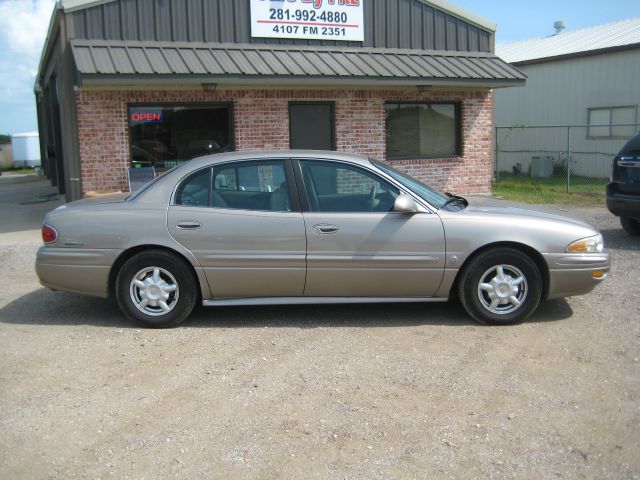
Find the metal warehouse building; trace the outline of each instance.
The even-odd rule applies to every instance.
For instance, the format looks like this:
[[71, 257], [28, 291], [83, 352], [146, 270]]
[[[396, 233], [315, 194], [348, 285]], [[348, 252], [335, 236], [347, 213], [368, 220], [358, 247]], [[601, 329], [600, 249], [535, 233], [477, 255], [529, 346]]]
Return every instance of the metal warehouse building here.
[[495, 122], [498, 127], [516, 127], [498, 129], [499, 169], [510, 172], [518, 163], [524, 171], [529, 169], [533, 159], [546, 158], [555, 165], [569, 162], [562, 167], [584, 177], [607, 179], [610, 174], [611, 160], [626, 141], [638, 131], [640, 119], [638, 108], [640, 104], [640, 17], [571, 31], [559, 31], [553, 35], [500, 45], [496, 49], [501, 56], [528, 76], [525, 88], [503, 89], [495, 93]]
[[200, 155], [231, 150], [309, 148], [355, 152], [385, 160], [438, 187], [462, 193], [489, 193], [492, 175], [492, 88], [524, 84], [524, 75], [494, 55], [495, 24], [440, 0], [61, 0], [53, 14], [38, 73], [36, 91], [43, 162], [48, 176], [71, 201], [91, 190], [128, 189], [128, 169], [152, 165], [157, 173]]

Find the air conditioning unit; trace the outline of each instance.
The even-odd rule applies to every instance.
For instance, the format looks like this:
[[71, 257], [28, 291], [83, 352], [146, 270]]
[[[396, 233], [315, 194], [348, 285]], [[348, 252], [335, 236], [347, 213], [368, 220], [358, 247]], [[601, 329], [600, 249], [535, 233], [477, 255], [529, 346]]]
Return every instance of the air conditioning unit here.
[[540, 156], [531, 156], [531, 176], [539, 178], [547, 178], [553, 176], [553, 169], [554, 157], [551, 155], [544, 155]]

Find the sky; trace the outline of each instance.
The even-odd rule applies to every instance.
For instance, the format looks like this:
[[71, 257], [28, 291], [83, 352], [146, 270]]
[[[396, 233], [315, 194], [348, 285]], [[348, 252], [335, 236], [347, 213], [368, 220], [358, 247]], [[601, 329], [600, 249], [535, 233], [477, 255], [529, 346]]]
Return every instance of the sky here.
[[496, 44], [506, 43], [551, 35], [555, 32], [552, 24], [558, 20], [563, 20], [567, 31], [575, 30], [640, 16], [640, 2], [636, 0], [520, 0], [448, 0], [451, 4], [461, 7], [497, 24], [496, 37]]
[[[0, 0], [0, 134], [11, 134], [38, 130], [33, 89], [39, 61], [55, 0]], [[635, 0], [530, 0], [448, 0], [452, 4], [466, 9], [497, 24], [496, 43], [505, 43], [554, 34], [553, 23], [557, 20], [563, 20], [568, 31], [640, 16], [640, 3]]]
[[0, 134], [11, 134], [38, 130], [35, 104], [34, 85], [41, 52], [55, 1], [51, 0], [0, 0]]

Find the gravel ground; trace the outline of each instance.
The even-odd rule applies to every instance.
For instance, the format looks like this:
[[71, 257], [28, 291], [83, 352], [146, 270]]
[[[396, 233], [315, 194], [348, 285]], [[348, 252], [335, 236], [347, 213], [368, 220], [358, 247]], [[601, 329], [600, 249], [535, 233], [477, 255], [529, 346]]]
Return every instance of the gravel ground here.
[[0, 479], [115, 478], [341, 478], [565, 478], [640, 479], [640, 291], [637, 286], [640, 240], [627, 236], [605, 208], [558, 208], [591, 221], [601, 229], [612, 257], [613, 270], [606, 282], [589, 295], [546, 302], [526, 324], [506, 327], [487, 327], [471, 322], [458, 304], [423, 304], [199, 309], [182, 327], [169, 330], [144, 330], [127, 323], [112, 302], [42, 289], [33, 270], [39, 215], [57, 203], [17, 205], [21, 201], [54, 191], [41, 181], [23, 184], [0, 182], [0, 270], [3, 282], [0, 297]]

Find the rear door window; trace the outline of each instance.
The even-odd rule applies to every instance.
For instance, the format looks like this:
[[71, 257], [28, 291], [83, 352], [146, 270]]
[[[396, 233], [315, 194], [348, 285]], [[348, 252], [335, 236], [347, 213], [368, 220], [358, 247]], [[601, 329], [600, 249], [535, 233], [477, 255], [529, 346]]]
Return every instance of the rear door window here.
[[176, 192], [174, 203], [177, 205], [183, 205], [205, 207], [209, 207], [211, 203], [210, 200], [210, 187], [211, 169], [208, 168], [194, 173], [188, 177], [181, 183]]
[[275, 160], [266, 162], [243, 162], [229, 163], [201, 170], [192, 174], [183, 181], [176, 190], [174, 204], [179, 205], [232, 209], [266, 211], [279, 211], [283, 212], [292, 211], [289, 188], [284, 161]]
[[214, 169], [212, 184], [212, 207], [217, 208], [269, 211], [292, 211], [289, 190], [285, 168], [284, 161], [272, 161], [268, 162], [242, 162], [226, 164]]

